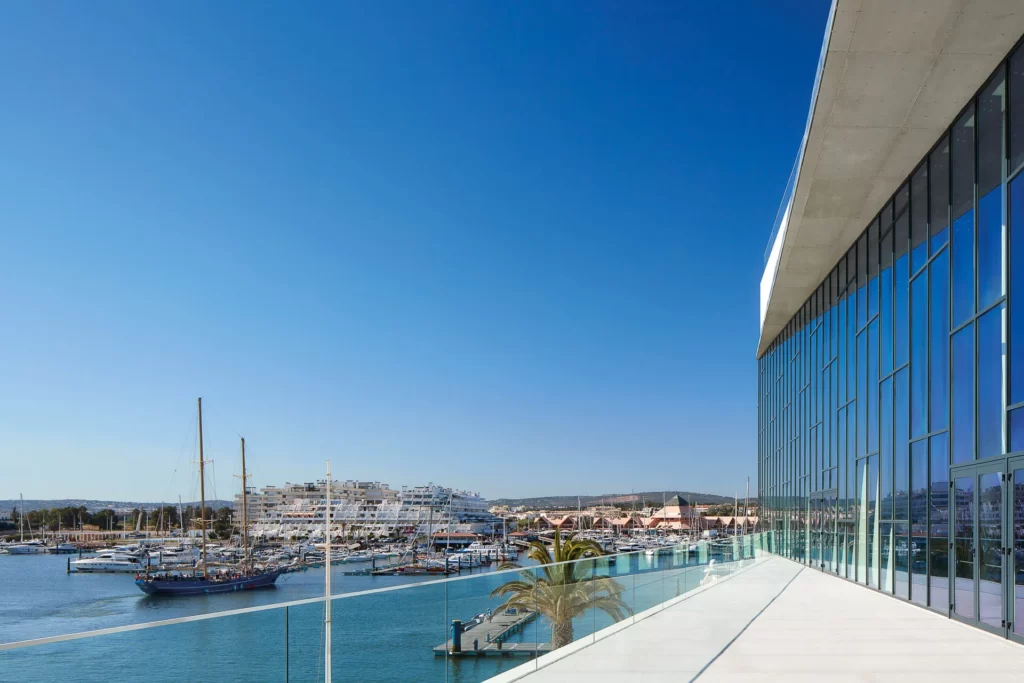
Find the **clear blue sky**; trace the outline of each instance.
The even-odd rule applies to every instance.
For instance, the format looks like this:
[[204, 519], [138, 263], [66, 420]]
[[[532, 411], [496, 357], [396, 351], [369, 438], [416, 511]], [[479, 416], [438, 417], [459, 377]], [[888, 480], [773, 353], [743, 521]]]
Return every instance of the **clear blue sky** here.
[[432, 481], [479, 491], [485, 497], [597, 493], [668, 488], [731, 494], [756, 475], [756, 390], [757, 292], [765, 244], [802, 134], [829, 2], [430, 2], [288, 3], [19, 3], [3, 7], [0, 34], [0, 497], [166, 499], [193, 495], [195, 396], [204, 396], [208, 457], [216, 461], [208, 495], [231, 496], [237, 485], [237, 434], [246, 436], [253, 485], [315, 479], [329, 456], [338, 478], [380, 479], [394, 486]]

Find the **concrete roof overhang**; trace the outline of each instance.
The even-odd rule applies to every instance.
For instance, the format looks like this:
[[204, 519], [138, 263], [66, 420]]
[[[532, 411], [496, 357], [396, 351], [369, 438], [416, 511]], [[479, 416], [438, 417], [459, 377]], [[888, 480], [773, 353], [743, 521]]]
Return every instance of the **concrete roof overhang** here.
[[761, 327], [757, 356], [761, 356], [847, 250], [1024, 33], [1024, 0], [834, 0], [808, 123], [797, 164], [795, 188], [772, 247], [761, 283]]

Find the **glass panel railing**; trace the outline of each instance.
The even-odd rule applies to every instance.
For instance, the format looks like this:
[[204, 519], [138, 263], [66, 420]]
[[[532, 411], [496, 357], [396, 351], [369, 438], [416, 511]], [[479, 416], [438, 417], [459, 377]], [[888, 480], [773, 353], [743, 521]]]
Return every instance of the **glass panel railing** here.
[[[524, 556], [522, 566], [332, 596], [331, 605], [331, 653], [333, 680], [385, 681], [404, 680], [473, 683], [527, 672], [584, 646], [594, 644], [745, 570], [764, 554], [769, 542], [766, 533], [670, 546], [614, 555], [590, 556], [571, 562], [539, 564]], [[325, 600], [309, 599], [213, 614], [198, 615], [25, 642], [0, 644], [0, 680], [102, 682], [117, 678], [155, 683], [186, 680], [324, 681], [325, 667]]]

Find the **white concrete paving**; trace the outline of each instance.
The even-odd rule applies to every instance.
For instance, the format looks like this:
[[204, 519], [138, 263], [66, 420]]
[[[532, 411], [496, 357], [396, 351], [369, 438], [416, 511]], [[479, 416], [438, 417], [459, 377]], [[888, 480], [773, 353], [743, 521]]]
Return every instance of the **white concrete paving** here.
[[853, 682], [898, 681], [902, 683], [977, 680], [992, 682], [1024, 680], [1024, 648], [928, 611], [777, 557], [768, 561], [520, 679], [529, 683], [619, 683], [673, 680], [722, 681], [819, 681]]

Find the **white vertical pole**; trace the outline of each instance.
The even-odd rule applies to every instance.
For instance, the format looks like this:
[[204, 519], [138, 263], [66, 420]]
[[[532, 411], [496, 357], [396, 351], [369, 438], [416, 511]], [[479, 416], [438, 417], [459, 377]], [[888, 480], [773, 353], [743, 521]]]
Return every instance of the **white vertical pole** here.
[[331, 593], [331, 485], [330, 462], [328, 459], [327, 465], [326, 500], [325, 521], [326, 539], [325, 556], [326, 560], [325, 567], [325, 683], [332, 683], [331, 665], [331, 603], [330, 599]]

